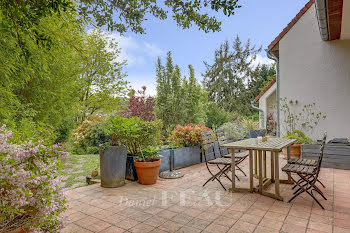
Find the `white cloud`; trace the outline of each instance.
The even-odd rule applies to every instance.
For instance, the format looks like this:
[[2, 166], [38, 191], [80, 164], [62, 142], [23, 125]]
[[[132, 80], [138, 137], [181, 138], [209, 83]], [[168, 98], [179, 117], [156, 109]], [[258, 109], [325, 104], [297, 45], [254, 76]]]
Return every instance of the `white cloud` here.
[[145, 46], [145, 50], [147, 54], [154, 57], [162, 55], [164, 52], [163, 50], [159, 48], [156, 44], [152, 44], [147, 42], [144, 43]]
[[132, 36], [123, 36], [116, 33], [104, 32], [107, 36], [112, 38], [116, 40], [121, 51], [120, 56], [120, 61], [125, 60], [127, 61], [128, 66], [142, 65], [146, 63], [145, 60], [148, 59], [153, 59], [158, 56], [162, 55], [164, 52], [159, 46], [153, 43], [135, 40]]
[[[103, 32], [107, 40], [113, 39], [117, 42], [120, 49], [120, 55], [117, 61], [122, 61], [126, 60], [128, 65], [129, 66], [144, 65], [147, 59], [152, 59], [153, 62], [156, 56], [161, 56], [165, 52], [156, 44], [143, 41], [139, 41], [131, 36], [123, 36], [117, 33], [113, 33], [104, 31]], [[97, 29], [93, 29], [88, 32], [90, 32]]]
[[147, 87], [146, 92], [147, 95], [156, 96], [156, 84], [155, 77], [151, 75], [147, 75], [145, 76], [130, 76], [128, 77], [132, 79], [127, 81], [131, 82], [130, 83], [131, 88], [132, 88], [137, 91], [138, 90], [140, 90], [142, 86], [146, 86]]
[[[256, 58], [253, 62], [252, 60], [252, 67], [255, 67], [259, 65], [259, 64], [261, 65], [263, 64], [270, 65], [274, 63], [274, 61], [265, 56], [263, 56], [259, 54], [258, 55], [257, 53]], [[252, 57], [248, 58], [251, 59], [251, 58]]]

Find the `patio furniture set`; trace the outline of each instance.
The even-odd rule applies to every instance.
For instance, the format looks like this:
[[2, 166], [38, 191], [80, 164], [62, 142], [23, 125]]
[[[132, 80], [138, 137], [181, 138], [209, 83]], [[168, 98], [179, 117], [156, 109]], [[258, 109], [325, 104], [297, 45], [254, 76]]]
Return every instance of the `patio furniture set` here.
[[[209, 182], [215, 180], [219, 182], [222, 187], [226, 190], [226, 188], [220, 180], [222, 178], [226, 178], [233, 184], [229, 191], [236, 192], [255, 192], [278, 200], [283, 201], [283, 197], [280, 194], [280, 183], [289, 184], [295, 184], [292, 188], [294, 196], [287, 202], [290, 202], [301, 194], [306, 192], [315, 200], [322, 209], [324, 208], [313, 193], [318, 193], [323, 199], [327, 200], [320, 188], [315, 184], [318, 183], [325, 187], [322, 182], [317, 179], [321, 168], [326, 140], [326, 133], [325, 133], [320, 150], [320, 155], [317, 160], [290, 158], [290, 147], [295, 141], [295, 139], [288, 139], [267, 137], [265, 141], [254, 138], [228, 143], [225, 137], [225, 132], [219, 130], [214, 137], [213, 132], [205, 132], [201, 134], [203, 142], [202, 147], [207, 169], [212, 176], [204, 183], [203, 187]], [[241, 181], [236, 174], [236, 170], [247, 176], [239, 166], [247, 157], [249, 160], [249, 188], [238, 187], [236, 180]], [[287, 164], [281, 170], [287, 173], [288, 179], [280, 179], [279, 153], [283, 148], [287, 148]], [[220, 155], [216, 156], [214, 151], [209, 150], [217, 139], [220, 146]], [[267, 175], [267, 154], [270, 153], [270, 176]], [[274, 192], [269, 192], [268, 187], [274, 183]], [[214, 160], [206, 160], [212, 153], [214, 154]], [[254, 178], [258, 178], [258, 184], [254, 186]], [[218, 168], [217, 172], [213, 171]], [[229, 174], [231, 171], [231, 177]]]

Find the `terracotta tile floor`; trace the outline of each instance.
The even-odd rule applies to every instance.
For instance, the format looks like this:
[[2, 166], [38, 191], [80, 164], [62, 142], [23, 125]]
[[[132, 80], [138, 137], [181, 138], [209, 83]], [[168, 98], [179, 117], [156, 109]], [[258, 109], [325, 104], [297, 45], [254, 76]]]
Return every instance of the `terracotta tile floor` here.
[[[98, 184], [67, 191], [69, 208], [65, 213], [69, 220], [69, 224], [64, 228], [62, 232], [109, 232], [113, 233], [124, 232], [257, 232], [286, 232], [294, 233], [301, 232], [305, 233], [328, 232], [341, 233], [350, 232], [350, 171], [325, 168], [321, 169], [320, 180], [326, 185], [326, 189], [322, 189], [328, 199], [327, 202], [318, 196], [326, 210], [322, 210], [307, 194], [303, 194], [290, 203], [286, 203], [292, 195], [291, 185], [281, 184], [281, 194], [284, 198], [284, 203], [258, 194], [225, 192], [217, 181], [209, 182], [204, 189], [202, 185], [206, 179], [210, 177], [204, 163], [180, 170], [186, 175], [182, 179], [170, 180], [159, 179], [156, 185], [144, 186], [134, 182], [128, 182], [125, 186], [113, 189], [101, 188]], [[248, 179], [238, 172], [241, 182], [237, 182], [241, 186], [248, 186]], [[248, 171], [247, 160], [242, 164], [243, 170]], [[222, 179], [227, 188], [231, 185], [227, 179]], [[281, 157], [281, 166], [286, 162]], [[286, 178], [286, 174], [280, 174], [281, 178]], [[273, 190], [273, 184], [270, 188]]]

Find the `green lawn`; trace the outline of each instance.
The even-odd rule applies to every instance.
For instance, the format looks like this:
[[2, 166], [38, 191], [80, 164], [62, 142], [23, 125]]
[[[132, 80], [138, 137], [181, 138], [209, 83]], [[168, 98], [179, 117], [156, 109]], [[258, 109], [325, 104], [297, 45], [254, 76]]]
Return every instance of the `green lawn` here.
[[61, 181], [65, 183], [63, 188], [74, 188], [83, 186], [87, 186], [85, 178], [86, 176], [91, 174], [92, 171], [96, 169], [100, 172], [99, 159], [99, 154], [91, 154], [87, 155], [70, 155], [64, 159], [63, 164], [63, 168], [59, 175], [65, 177]]

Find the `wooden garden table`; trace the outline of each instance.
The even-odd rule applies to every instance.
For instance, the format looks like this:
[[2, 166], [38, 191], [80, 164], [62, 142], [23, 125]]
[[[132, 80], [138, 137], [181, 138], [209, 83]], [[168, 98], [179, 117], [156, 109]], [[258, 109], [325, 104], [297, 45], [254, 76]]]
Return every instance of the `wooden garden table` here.
[[[288, 183], [293, 184], [290, 177], [286, 180], [280, 180], [279, 175], [279, 153], [283, 148], [287, 147], [287, 156], [290, 160], [290, 146], [297, 140], [293, 139], [273, 138], [268, 137], [267, 141], [263, 142], [258, 142], [256, 138], [254, 138], [228, 143], [221, 146], [226, 148], [232, 151], [232, 187], [229, 191], [238, 192], [257, 192], [263, 195], [283, 201], [283, 199], [280, 195], [280, 190], [279, 183]], [[249, 188], [240, 188], [236, 187], [235, 178], [235, 156], [235, 150], [249, 150], [249, 177], [250, 183]], [[271, 152], [271, 178], [266, 177], [266, 154], [267, 150]], [[259, 185], [254, 187], [253, 180], [253, 152], [255, 156], [255, 177], [259, 179]], [[267, 187], [273, 183], [275, 184], [275, 193], [271, 193], [266, 191]], [[263, 167], [264, 169], [264, 175], [263, 172]]]

